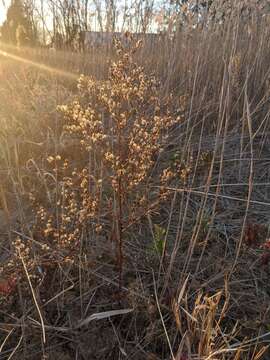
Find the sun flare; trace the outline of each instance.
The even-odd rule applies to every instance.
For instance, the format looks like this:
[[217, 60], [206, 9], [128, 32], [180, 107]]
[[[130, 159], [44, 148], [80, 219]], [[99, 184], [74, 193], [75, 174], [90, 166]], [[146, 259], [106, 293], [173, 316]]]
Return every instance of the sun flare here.
[[76, 74], [69, 72], [50, 66], [31, 60], [13, 53], [11, 52], [20, 52], [20, 51], [17, 47], [9, 45], [3, 44], [2, 45], [5, 49], [6, 50], [1, 50], [1, 42], [0, 45], [0, 56], [2, 56], [7, 59], [27, 65], [37, 68], [43, 71], [49, 72], [49, 73], [57, 75], [61, 77], [69, 78], [71, 80], [77, 80], [80, 74]]

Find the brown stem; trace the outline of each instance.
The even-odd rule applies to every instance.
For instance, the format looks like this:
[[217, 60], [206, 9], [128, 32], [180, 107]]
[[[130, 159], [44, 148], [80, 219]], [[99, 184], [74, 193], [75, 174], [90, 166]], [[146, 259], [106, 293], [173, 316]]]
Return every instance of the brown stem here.
[[118, 180], [118, 229], [118, 256], [119, 276], [119, 289], [120, 291], [122, 287], [123, 269], [123, 228], [122, 219], [123, 215], [122, 210], [123, 212], [122, 205], [122, 182], [121, 175]]

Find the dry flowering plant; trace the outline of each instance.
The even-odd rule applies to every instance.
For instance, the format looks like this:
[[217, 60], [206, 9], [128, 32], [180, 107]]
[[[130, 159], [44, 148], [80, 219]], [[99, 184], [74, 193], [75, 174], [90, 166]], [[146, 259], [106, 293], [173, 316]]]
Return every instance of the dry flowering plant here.
[[[117, 244], [117, 257], [121, 280], [123, 261], [123, 240], [125, 232], [130, 226], [138, 221], [158, 204], [161, 196], [160, 192], [151, 190], [151, 185], [160, 180], [160, 175], [153, 171], [154, 165], [165, 144], [169, 130], [179, 119], [173, 118], [158, 96], [159, 83], [154, 76], [146, 75], [143, 68], [134, 61], [134, 54], [141, 46], [141, 42], [134, 42], [129, 34], [129, 40], [126, 47], [119, 41], [115, 39], [115, 47], [118, 59], [110, 68], [108, 81], [99, 82], [89, 77], [81, 76], [78, 83], [79, 93], [78, 100], [69, 106], [59, 107], [65, 116], [67, 125], [65, 129], [70, 135], [79, 139], [82, 150], [86, 155], [87, 162], [83, 169], [78, 171], [82, 175], [80, 186], [86, 194], [84, 201], [87, 205], [83, 205], [80, 211], [86, 218], [91, 214], [91, 221], [99, 231], [103, 228]], [[90, 203], [96, 206], [89, 208]]]
[[115, 40], [117, 59], [110, 67], [108, 80], [100, 81], [82, 75], [78, 82], [78, 95], [76, 100], [68, 105], [58, 106], [65, 119], [64, 130], [71, 142], [78, 145], [75, 152], [69, 152], [66, 157], [61, 154], [48, 157], [47, 161], [52, 180], [49, 186], [49, 202], [37, 208], [36, 223], [33, 233], [35, 237], [42, 238], [48, 250], [47, 261], [57, 261], [70, 259], [75, 253], [81, 238], [93, 236], [97, 233], [102, 233], [115, 243], [116, 256], [119, 272], [119, 286], [122, 282], [123, 262], [123, 244], [126, 233], [145, 216], [158, 207], [164, 195], [156, 185], [161, 185], [162, 171], [155, 165], [166, 143], [169, 130], [180, 120], [172, 115], [159, 97], [159, 83], [154, 76], [147, 76], [142, 66], [134, 62], [134, 55], [142, 44], [133, 40], [128, 33], [125, 47], [119, 40]]

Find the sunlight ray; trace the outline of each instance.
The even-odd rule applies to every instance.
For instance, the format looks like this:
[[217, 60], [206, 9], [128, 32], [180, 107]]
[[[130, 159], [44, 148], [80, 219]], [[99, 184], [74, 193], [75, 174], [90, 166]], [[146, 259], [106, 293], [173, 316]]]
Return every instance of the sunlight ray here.
[[27, 65], [32, 66], [44, 71], [63, 77], [68, 78], [75, 81], [79, 78], [79, 74], [76, 74], [52, 67], [51, 66], [36, 62], [32, 60], [26, 59], [28, 58], [23, 57], [13, 54], [5, 49], [6, 50], [1, 50], [1, 47], [0, 49], [0, 55], [10, 59]]

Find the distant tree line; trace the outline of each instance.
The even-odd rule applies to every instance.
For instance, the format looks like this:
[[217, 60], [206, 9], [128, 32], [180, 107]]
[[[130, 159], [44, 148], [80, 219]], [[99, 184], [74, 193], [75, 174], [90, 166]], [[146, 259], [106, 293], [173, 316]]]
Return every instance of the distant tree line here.
[[27, 5], [23, 0], [13, 0], [7, 11], [6, 19], [1, 28], [1, 40], [7, 43], [15, 44], [21, 46], [33, 46], [37, 44], [38, 40], [38, 33], [36, 24], [29, 7]]
[[169, 34], [173, 34], [188, 27], [221, 25], [228, 19], [239, 17], [249, 21], [260, 21], [260, 17], [270, 13], [270, 0], [264, 0], [133, 0], [31, 0], [11, 0], [5, 21], [1, 28], [1, 39], [5, 42], [23, 46], [47, 45], [59, 48], [67, 47], [81, 50], [85, 32], [90, 31], [112, 32], [128, 30], [132, 32], [146, 33], [155, 31]]

